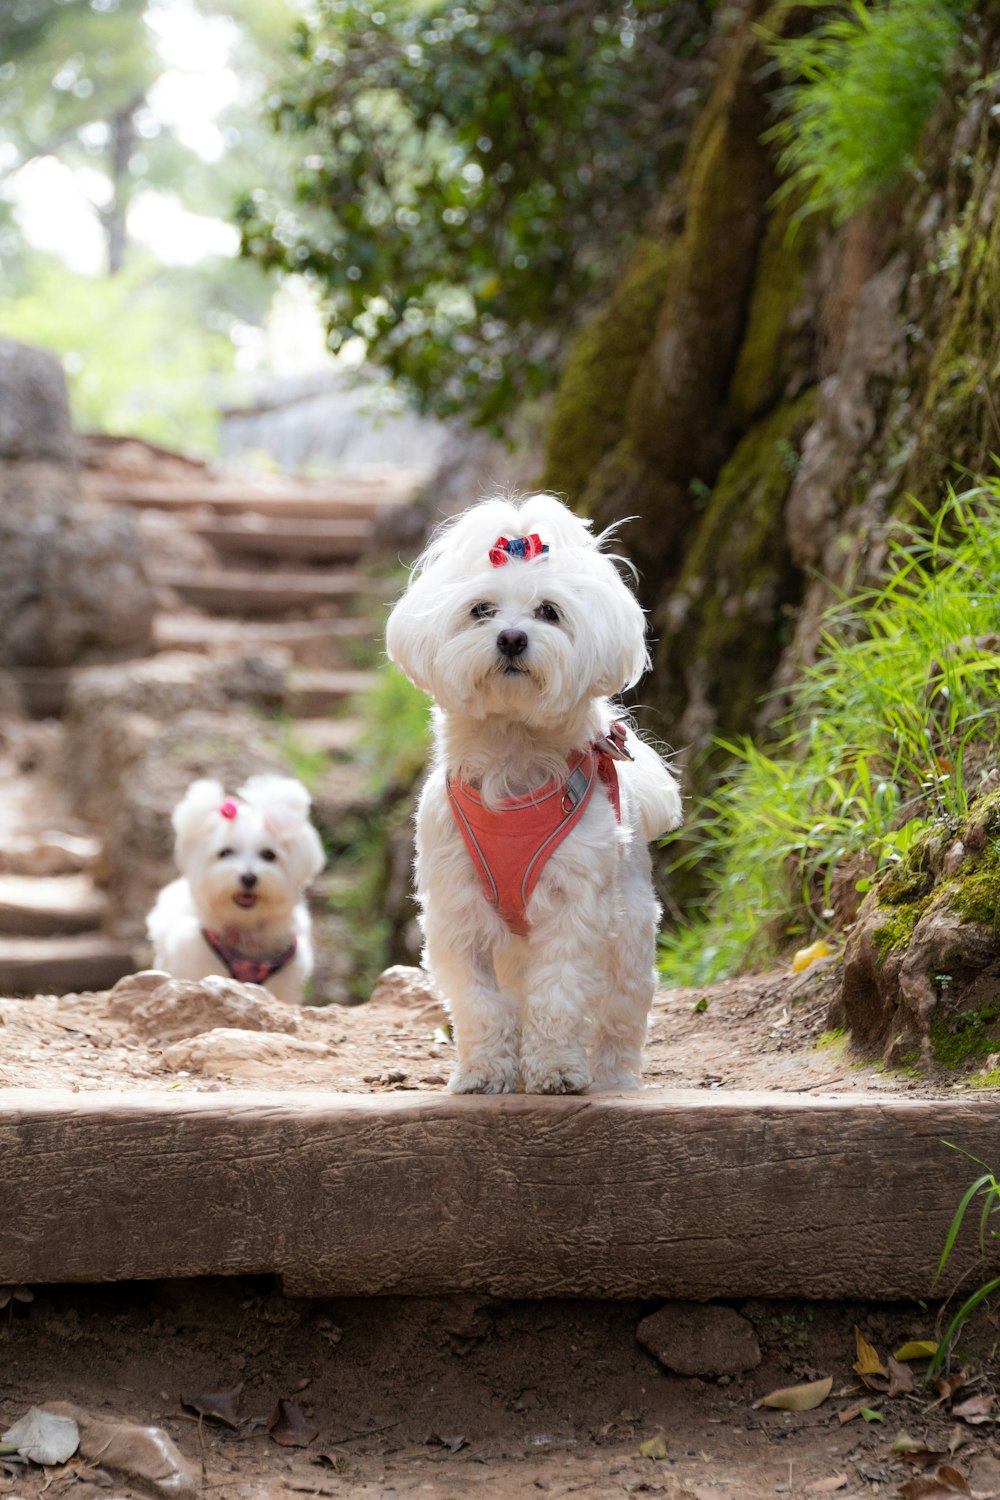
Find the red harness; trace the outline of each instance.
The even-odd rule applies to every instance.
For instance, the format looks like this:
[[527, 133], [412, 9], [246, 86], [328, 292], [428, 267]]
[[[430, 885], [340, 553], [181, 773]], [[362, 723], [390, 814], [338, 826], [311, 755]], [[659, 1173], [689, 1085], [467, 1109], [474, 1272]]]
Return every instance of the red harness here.
[[526, 936], [531, 930], [525, 911], [546, 862], [581, 818], [599, 780], [603, 785], [620, 824], [621, 820], [619, 781], [615, 761], [633, 759], [625, 746], [625, 725], [616, 720], [604, 739], [569, 757], [566, 778], [551, 781], [537, 791], [524, 796], [502, 799], [494, 809], [484, 806], [480, 793], [459, 777], [447, 779], [447, 791], [452, 812], [481, 881], [484, 894], [515, 935]]
[[281, 954], [268, 958], [256, 958], [246, 954], [224, 940], [223, 936], [204, 927], [201, 934], [208, 945], [224, 963], [231, 977], [239, 982], [264, 985], [269, 977], [281, 969], [294, 958], [297, 951], [297, 939], [294, 935], [290, 944]]

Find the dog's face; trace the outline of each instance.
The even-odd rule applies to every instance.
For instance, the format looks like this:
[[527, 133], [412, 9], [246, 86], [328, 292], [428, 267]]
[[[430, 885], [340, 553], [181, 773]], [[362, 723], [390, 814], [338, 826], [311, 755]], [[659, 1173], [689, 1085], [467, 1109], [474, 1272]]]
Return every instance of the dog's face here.
[[264, 775], [250, 778], [235, 797], [227, 797], [220, 782], [205, 780], [193, 784], [173, 813], [176, 861], [190, 886], [198, 912], [207, 926], [246, 927], [280, 924], [288, 919], [305, 886], [323, 868], [324, 858], [320, 838], [308, 820], [309, 796], [302, 784], [290, 778]]
[[[487, 501], [465, 513], [438, 534], [419, 563], [413, 582], [390, 616], [386, 638], [389, 657], [446, 711], [482, 717], [493, 714], [539, 726], [555, 722], [585, 699], [611, 695], [637, 680], [647, 665], [644, 617], [637, 601], [583, 522], [551, 496], [530, 496], [519, 508], [508, 501]], [[539, 538], [527, 548], [496, 549], [499, 538]], [[540, 546], [548, 549], [526, 558], [518, 554]]]

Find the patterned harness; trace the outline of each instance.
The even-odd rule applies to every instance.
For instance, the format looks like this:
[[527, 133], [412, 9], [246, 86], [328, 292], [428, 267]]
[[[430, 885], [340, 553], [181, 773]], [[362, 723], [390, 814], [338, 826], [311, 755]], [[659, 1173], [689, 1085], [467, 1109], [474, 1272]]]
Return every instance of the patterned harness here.
[[297, 939], [294, 935], [288, 948], [275, 957], [258, 959], [245, 954], [214, 931], [202, 927], [203, 938], [225, 965], [231, 977], [239, 982], [264, 985], [268, 979], [292, 960], [297, 952]]
[[602, 783], [620, 824], [620, 791], [616, 761], [633, 759], [625, 745], [626, 726], [617, 720], [603, 739], [569, 757], [566, 777], [551, 781], [537, 791], [524, 796], [502, 799], [495, 808], [486, 808], [479, 792], [460, 777], [447, 777], [447, 790], [451, 810], [478, 874], [485, 897], [515, 935], [527, 936], [531, 929], [525, 911], [547, 860], [574, 828], [585, 811], [598, 782]]

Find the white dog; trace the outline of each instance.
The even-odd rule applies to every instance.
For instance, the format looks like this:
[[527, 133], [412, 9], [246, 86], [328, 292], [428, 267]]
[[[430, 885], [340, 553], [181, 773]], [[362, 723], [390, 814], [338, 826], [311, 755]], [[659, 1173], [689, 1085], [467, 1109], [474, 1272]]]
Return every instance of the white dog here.
[[264, 774], [251, 777], [233, 798], [226, 795], [220, 781], [196, 780], [172, 813], [176, 861], [183, 875], [161, 891], [146, 923], [155, 950], [154, 965], [177, 978], [196, 980], [218, 973], [266, 986], [278, 999], [299, 1004], [313, 965], [310, 917], [301, 893], [324, 866], [324, 855], [319, 835], [309, 821], [310, 797], [304, 785], [291, 778]]
[[486, 500], [441, 529], [417, 564], [409, 588], [393, 610], [387, 625], [388, 656], [436, 703], [437, 757], [417, 812], [417, 882], [429, 971], [451, 1008], [459, 1063], [448, 1085], [455, 1092], [563, 1093], [640, 1087], [647, 1014], [655, 991], [655, 940], [660, 910], [652, 890], [647, 842], [681, 823], [681, 800], [672, 769], [622, 721], [608, 697], [635, 683], [648, 665], [643, 610], [588, 526], [550, 495], [533, 495], [518, 506], [507, 500]]

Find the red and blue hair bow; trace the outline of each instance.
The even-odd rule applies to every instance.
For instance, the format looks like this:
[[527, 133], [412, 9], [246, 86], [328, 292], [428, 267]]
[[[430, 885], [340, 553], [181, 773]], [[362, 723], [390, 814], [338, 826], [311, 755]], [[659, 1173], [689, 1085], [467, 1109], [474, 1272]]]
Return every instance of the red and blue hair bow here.
[[542, 543], [538, 534], [534, 533], [526, 536], [510, 539], [500, 536], [490, 549], [488, 555], [492, 566], [497, 567], [504, 565], [511, 559], [531, 559], [549, 552], [548, 545]]

